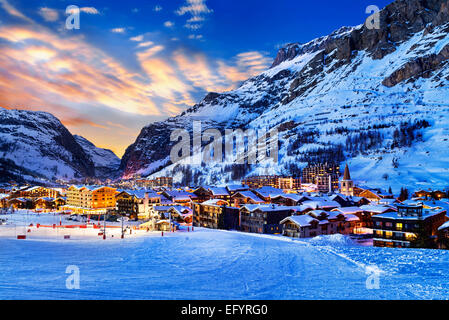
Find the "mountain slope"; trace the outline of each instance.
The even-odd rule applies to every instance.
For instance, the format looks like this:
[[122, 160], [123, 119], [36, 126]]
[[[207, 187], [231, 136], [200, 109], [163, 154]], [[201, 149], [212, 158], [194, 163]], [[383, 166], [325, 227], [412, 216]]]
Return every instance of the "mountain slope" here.
[[109, 178], [114, 176], [120, 165], [120, 160], [111, 150], [107, 149], [99, 148], [85, 138], [78, 135], [74, 135], [74, 137], [77, 142], [83, 149], [93, 163], [95, 168], [95, 176], [102, 178]]
[[18, 110], [9, 110], [0, 108], [0, 158], [3, 164], [7, 162], [14, 165], [15, 169], [10, 173], [11, 177], [20, 180], [33, 180], [46, 179], [53, 180], [59, 178], [69, 179], [90, 176], [94, 176], [94, 166], [91, 160], [68, 130], [62, 124], [59, 120], [49, 113]]
[[20, 110], [11, 110], [0, 108], [0, 182], [13, 180], [20, 182], [39, 182], [44, 183], [60, 179], [68, 180], [89, 177], [107, 178], [116, 175], [120, 160], [112, 151], [95, 147], [91, 142], [80, 136], [73, 136], [59, 120], [49, 113]]
[[[449, 110], [449, 8], [447, 0], [398, 0], [383, 9], [380, 14], [380, 30], [370, 30], [364, 25], [342, 28], [329, 35], [304, 44], [291, 44], [280, 50], [271, 69], [247, 81], [236, 90], [221, 94], [211, 93], [202, 101], [179, 116], [144, 127], [135, 143], [128, 148], [122, 160], [121, 167], [124, 178], [136, 174], [174, 174], [176, 179], [185, 183], [222, 183], [238, 179], [249, 173], [266, 173], [293, 174], [310, 162], [319, 161], [348, 161], [355, 180], [375, 186], [447, 187], [449, 178], [449, 128], [446, 115]], [[278, 128], [280, 135], [279, 165], [267, 162], [252, 166], [238, 166], [231, 163], [210, 163], [202, 167], [188, 167], [181, 164], [171, 164], [169, 158], [171, 148], [170, 135], [174, 129], [185, 128], [191, 131], [193, 120], [202, 120], [203, 129], [264, 128]]]

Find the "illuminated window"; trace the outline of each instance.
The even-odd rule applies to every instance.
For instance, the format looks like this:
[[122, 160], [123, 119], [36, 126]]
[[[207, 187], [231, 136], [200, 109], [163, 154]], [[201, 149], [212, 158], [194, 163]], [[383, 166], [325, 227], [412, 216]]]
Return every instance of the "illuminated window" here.
[[401, 223], [397, 223], [396, 226], [397, 230], [403, 230], [403, 224]]

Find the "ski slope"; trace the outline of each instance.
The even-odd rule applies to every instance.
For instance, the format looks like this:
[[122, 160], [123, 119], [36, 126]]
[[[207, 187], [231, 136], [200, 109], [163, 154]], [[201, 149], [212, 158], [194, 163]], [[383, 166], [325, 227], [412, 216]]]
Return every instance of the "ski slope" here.
[[[129, 239], [122, 241], [84, 240], [17, 240], [0, 238], [0, 299], [218, 299], [222, 300], [237, 299], [445, 299], [449, 296], [448, 285], [449, 252], [430, 250], [407, 250], [364, 247], [352, 244], [350, 240], [340, 235], [324, 237], [302, 241], [276, 236], [268, 236], [199, 229], [192, 233], [180, 232], [175, 234]], [[77, 265], [80, 270], [80, 290], [67, 290], [65, 284], [68, 276], [65, 272], [68, 265]], [[379, 290], [367, 290], [367, 265], [380, 269]]]

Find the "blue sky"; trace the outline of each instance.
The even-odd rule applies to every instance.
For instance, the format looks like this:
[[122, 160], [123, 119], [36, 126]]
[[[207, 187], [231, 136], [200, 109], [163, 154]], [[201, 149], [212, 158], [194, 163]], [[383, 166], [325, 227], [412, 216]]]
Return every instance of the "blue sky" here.
[[[366, 7], [373, 4], [381, 8], [391, 1], [315, 1], [195, 0], [105, 1], [101, 0], [79, 1], [52, 0], [46, 1], [0, 0], [0, 49], [3, 54], [0, 58], [0, 107], [51, 111], [74, 133], [82, 135], [100, 146], [110, 148], [121, 156], [127, 146], [134, 141], [141, 128], [149, 123], [178, 114], [201, 99], [209, 91], [225, 91], [234, 89], [244, 80], [261, 72], [270, 66], [279, 47], [287, 43], [308, 41], [331, 32], [344, 25], [358, 25], [367, 18]], [[79, 30], [67, 30], [65, 26], [67, 5], [76, 5], [81, 9]]]

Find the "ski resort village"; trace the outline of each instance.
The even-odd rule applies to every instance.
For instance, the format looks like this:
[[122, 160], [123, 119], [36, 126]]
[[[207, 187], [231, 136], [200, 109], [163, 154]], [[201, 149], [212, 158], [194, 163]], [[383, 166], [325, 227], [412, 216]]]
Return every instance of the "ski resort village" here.
[[[354, 184], [347, 164], [341, 176], [339, 165], [326, 163], [307, 166], [301, 174], [294, 177], [268, 176], [251, 176], [244, 179], [240, 185], [181, 187], [174, 187], [172, 177], [161, 177], [153, 180], [141, 179], [122, 181], [108, 185], [68, 185], [57, 188], [38, 186], [6, 186], [1, 189], [2, 225], [1, 231], [27, 222], [26, 228], [15, 230], [16, 239], [32, 238], [42, 230], [53, 230], [54, 234], [70, 239], [71, 229], [91, 229], [103, 239], [108, 239], [109, 229], [121, 232], [111, 232], [110, 237], [123, 237], [133, 233], [158, 232], [163, 236], [164, 232], [193, 231], [197, 228], [232, 230], [248, 233], [278, 235], [294, 238], [312, 238], [317, 236], [339, 234], [347, 236], [355, 241], [380, 247], [403, 248], [449, 248], [449, 199], [448, 190], [410, 190], [402, 188], [400, 194], [394, 194], [389, 190], [374, 189]], [[40, 218], [49, 217], [50, 223], [39, 223]]]
[[[308, 1], [276, 0], [214, 1], [210, 0], [124, 1], [92, 0], [80, 7], [58, 0], [35, 1], [0, 0], [0, 300], [31, 299], [265, 300], [336, 299], [449, 299], [449, 0]], [[282, 306], [298, 315], [306, 308]]]

